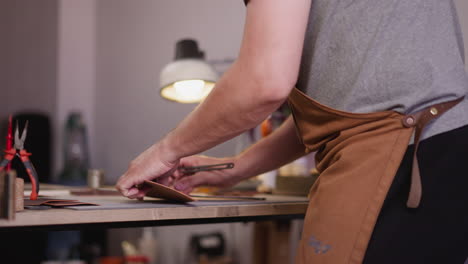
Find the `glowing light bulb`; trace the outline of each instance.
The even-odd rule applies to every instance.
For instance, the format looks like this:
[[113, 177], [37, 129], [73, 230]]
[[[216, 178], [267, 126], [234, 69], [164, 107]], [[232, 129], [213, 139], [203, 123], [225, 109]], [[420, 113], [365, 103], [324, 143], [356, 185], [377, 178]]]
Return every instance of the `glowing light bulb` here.
[[202, 80], [187, 80], [183, 81], [175, 82], [174, 85], [175, 90], [178, 95], [186, 100], [193, 100], [198, 99], [203, 96], [203, 89], [205, 86], [205, 82]]

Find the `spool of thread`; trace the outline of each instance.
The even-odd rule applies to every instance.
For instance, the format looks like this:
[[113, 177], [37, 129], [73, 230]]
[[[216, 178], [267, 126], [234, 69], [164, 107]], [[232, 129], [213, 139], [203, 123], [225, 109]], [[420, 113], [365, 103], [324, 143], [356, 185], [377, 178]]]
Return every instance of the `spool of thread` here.
[[101, 169], [90, 169], [89, 171], [88, 169], [87, 181], [88, 187], [92, 189], [96, 189], [100, 187], [102, 185], [104, 177], [104, 171]]
[[15, 206], [16, 212], [24, 210], [24, 179], [20, 178], [16, 178], [15, 183]]

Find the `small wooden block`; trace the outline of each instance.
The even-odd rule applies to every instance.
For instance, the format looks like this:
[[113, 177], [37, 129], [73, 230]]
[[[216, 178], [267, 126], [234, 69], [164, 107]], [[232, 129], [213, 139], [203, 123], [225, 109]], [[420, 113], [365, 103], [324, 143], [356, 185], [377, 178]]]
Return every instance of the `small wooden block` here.
[[23, 211], [24, 209], [24, 179], [20, 178], [16, 178], [15, 183], [15, 197], [16, 201], [15, 202], [16, 212]]

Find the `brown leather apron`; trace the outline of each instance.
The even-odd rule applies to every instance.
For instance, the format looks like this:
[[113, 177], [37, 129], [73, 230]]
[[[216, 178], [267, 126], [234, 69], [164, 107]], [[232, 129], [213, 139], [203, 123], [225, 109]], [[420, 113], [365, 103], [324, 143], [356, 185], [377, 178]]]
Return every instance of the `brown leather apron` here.
[[[362, 263], [374, 227], [385, 198], [413, 134], [415, 131], [415, 155], [423, 127], [431, 120], [439, 116], [462, 100], [462, 98], [452, 101], [431, 106], [411, 115], [406, 115], [393, 111], [389, 111], [361, 114], [339, 111], [320, 104], [295, 88], [288, 99], [298, 131], [307, 152], [316, 151], [316, 168], [321, 174], [310, 191], [310, 200], [305, 219], [302, 237], [296, 259], [296, 263], [329, 264]], [[418, 207], [422, 191], [416, 156], [414, 155], [411, 187], [407, 207]]]

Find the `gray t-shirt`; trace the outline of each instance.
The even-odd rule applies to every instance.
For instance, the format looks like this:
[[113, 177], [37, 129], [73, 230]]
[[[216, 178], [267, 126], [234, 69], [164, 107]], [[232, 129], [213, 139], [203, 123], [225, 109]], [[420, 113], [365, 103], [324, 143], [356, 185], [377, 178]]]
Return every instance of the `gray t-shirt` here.
[[[344, 111], [361, 113], [388, 110], [393, 110], [404, 113], [414, 112], [432, 104], [455, 99], [468, 94], [468, 78], [464, 66], [464, 49], [462, 36], [455, 7], [453, 0], [313, 0], [312, 4], [297, 87], [321, 103]], [[443, 115], [425, 129], [424, 138], [468, 124], [468, 98]]]

